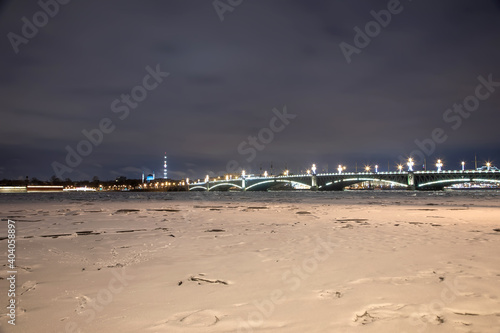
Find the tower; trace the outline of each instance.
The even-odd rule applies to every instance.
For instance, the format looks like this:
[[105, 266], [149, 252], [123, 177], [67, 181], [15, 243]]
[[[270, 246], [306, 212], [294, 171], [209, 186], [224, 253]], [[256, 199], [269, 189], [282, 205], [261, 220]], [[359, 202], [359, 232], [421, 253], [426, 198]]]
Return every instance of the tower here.
[[167, 179], [167, 156], [165, 151], [164, 160], [164, 177], [162, 178]]

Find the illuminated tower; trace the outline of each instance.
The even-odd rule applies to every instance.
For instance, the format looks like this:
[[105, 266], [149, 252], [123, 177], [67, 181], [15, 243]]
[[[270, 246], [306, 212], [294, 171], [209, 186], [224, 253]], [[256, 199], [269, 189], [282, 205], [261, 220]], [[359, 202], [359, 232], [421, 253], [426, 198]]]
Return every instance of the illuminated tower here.
[[167, 156], [165, 151], [164, 160], [164, 177], [162, 178], [167, 179]]

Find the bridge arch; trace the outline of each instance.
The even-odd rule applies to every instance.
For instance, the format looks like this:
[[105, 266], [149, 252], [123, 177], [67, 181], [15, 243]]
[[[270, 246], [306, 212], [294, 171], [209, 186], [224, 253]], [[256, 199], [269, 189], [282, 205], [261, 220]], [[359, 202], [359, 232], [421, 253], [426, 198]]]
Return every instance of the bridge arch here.
[[210, 185], [209, 191], [211, 191], [216, 188], [221, 186], [228, 187], [228, 189], [232, 187], [236, 187], [240, 189], [242, 189], [242, 186], [236, 184], [230, 183], [218, 183], [218, 184], [211, 186]]
[[395, 181], [378, 178], [371, 178], [357, 177], [355, 178], [345, 178], [326, 183], [325, 185], [319, 187], [320, 190], [324, 190], [333, 189], [341, 190], [346, 187], [351, 185], [368, 181], [376, 181], [390, 184], [404, 187], [408, 187], [408, 184], [403, 183]]
[[198, 186], [196, 186], [189, 188], [189, 191], [196, 190], [202, 190], [206, 191], [207, 189], [207, 188], [200, 185]]
[[[266, 190], [278, 184], [279, 183], [285, 183], [296, 184], [306, 186], [310, 188], [312, 186], [308, 184], [307, 184], [297, 181], [282, 179], [272, 179], [270, 180], [266, 180], [255, 183], [246, 187], [246, 190], [252, 190], [253, 187], [255, 191], [256, 186], [257, 187], [263, 188]], [[269, 184], [269, 186], [262, 186], [265, 184]]]
[[422, 189], [431, 188], [443, 188], [446, 186], [463, 183], [478, 182], [499, 183], [500, 183], [500, 179], [487, 179], [475, 178], [471, 179], [461, 178], [457, 178], [455, 179], [446, 179], [418, 184], [418, 188]]

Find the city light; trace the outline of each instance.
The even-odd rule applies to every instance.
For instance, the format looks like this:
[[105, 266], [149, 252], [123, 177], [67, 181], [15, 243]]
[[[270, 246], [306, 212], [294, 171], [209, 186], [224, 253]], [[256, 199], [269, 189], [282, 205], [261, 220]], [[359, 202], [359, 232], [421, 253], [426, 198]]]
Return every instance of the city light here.
[[412, 158], [409, 158], [407, 163], [408, 167], [408, 171], [411, 172], [415, 171], [413, 169], [414, 163]]
[[442, 170], [443, 163], [442, 162], [440, 159], [438, 159], [436, 164], [437, 170], [437, 172], [441, 172]]

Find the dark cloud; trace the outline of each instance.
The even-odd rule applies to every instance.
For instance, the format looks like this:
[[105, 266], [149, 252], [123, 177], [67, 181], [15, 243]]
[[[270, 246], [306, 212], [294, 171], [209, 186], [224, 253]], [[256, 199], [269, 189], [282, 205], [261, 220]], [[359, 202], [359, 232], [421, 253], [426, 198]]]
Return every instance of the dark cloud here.
[[[98, 175], [102, 180], [122, 175], [139, 178], [141, 170], [161, 174], [164, 151], [169, 155], [169, 174], [178, 177], [202, 178], [206, 173], [225, 171], [227, 161], [235, 160], [249, 171], [272, 167], [300, 170], [315, 162], [324, 168], [335, 169], [336, 164], [374, 163], [395, 165], [400, 155], [405, 156], [417, 148], [414, 141], [429, 138], [434, 127], [442, 127], [449, 137], [428, 160], [442, 157], [451, 165], [464, 158], [471, 160], [475, 152], [483, 159], [492, 159], [499, 163], [498, 134], [500, 91], [494, 92], [456, 131], [443, 121], [444, 111], [474, 92], [478, 75], [491, 75], [500, 82], [499, 1], [401, 1], [403, 8], [369, 45], [347, 63], [339, 47], [340, 42], [353, 43], [355, 25], [362, 28], [373, 18], [369, 12], [386, 9], [389, 1], [245, 1], [220, 20], [210, 1], [112, 1], [73, 1], [59, 8], [59, 13], [15, 54], [7, 36], [10, 31], [21, 35], [22, 17], [32, 18], [40, 8], [36, 2], [0, 1], [0, 73], [2, 121], [0, 127], [0, 177], [29, 177], [49, 178], [54, 172], [51, 165], [54, 160], [64, 164], [67, 146], [75, 148], [84, 137], [82, 131], [96, 129], [103, 118], [111, 119], [116, 128], [71, 172], [63, 176], [75, 179]], [[148, 67], [157, 66], [171, 74], [122, 120], [112, 109], [112, 102], [142, 83]], [[269, 126], [273, 108], [282, 109], [284, 105], [297, 117], [248, 163], [248, 155], [238, 153], [239, 145]]]

